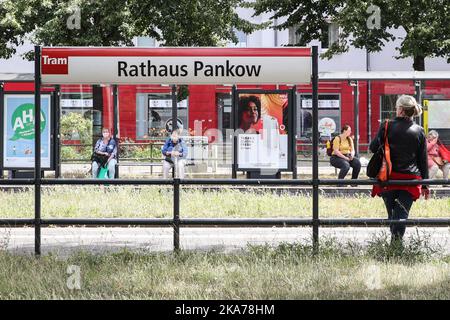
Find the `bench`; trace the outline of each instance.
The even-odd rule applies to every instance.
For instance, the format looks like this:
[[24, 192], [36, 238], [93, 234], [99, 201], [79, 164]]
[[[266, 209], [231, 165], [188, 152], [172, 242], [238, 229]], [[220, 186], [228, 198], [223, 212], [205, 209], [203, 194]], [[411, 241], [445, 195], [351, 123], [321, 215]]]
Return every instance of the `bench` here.
[[[141, 166], [146, 167], [150, 167], [150, 174], [153, 175], [153, 167], [161, 167], [162, 169], [163, 163], [163, 159], [160, 160], [162, 161], [154, 162], [119, 162], [116, 166], [116, 168], [122, 166], [137, 167]], [[188, 166], [192, 166], [195, 164], [187, 162], [185, 166], [188, 167]]]

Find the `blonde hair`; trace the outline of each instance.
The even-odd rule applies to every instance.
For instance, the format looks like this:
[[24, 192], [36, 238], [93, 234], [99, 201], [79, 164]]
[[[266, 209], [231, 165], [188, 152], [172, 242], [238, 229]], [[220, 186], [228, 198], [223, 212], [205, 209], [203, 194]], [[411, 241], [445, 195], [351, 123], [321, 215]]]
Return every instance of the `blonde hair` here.
[[438, 138], [439, 138], [439, 135], [437, 131], [433, 130], [432, 130], [430, 131], [429, 132], [427, 136], [429, 137]]
[[401, 108], [404, 112], [404, 114], [408, 117], [420, 116], [422, 113], [422, 107], [419, 105], [414, 97], [409, 95], [402, 95], [397, 99], [396, 104], [396, 108]]

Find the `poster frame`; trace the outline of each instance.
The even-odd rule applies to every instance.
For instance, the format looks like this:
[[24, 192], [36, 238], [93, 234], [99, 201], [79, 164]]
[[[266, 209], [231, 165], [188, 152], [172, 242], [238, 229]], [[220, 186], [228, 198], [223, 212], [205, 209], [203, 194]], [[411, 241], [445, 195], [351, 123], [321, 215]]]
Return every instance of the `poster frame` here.
[[[33, 91], [8, 91], [2, 93], [2, 107], [0, 111], [1, 114], [0, 119], [0, 132], [1, 156], [1, 160], [2, 166], [4, 170], [26, 170], [28, 171], [34, 168], [34, 165], [28, 167], [20, 166], [15, 167], [9, 166], [5, 166], [4, 151], [6, 147], [4, 143], [4, 139], [6, 134], [4, 125], [6, 114], [5, 115], [6, 106], [5, 102], [8, 96], [30, 96], [34, 98], [35, 92]], [[56, 98], [55, 92], [52, 91], [48, 92], [42, 92], [41, 97], [49, 96], [49, 113], [51, 118], [49, 122], [50, 128], [49, 135], [50, 133], [50, 145], [49, 149], [50, 167], [41, 167], [41, 171], [47, 170], [51, 171], [55, 170], [56, 157], [56, 153], [55, 151], [56, 143], [55, 127], [57, 119], [56, 108], [55, 109], [56, 102]]]
[[250, 168], [240, 167], [238, 161], [238, 148], [237, 150], [238, 135], [236, 132], [239, 120], [238, 118], [239, 96], [241, 94], [287, 94], [288, 100], [288, 143], [287, 168], [281, 168], [275, 169], [279, 172], [295, 172], [294, 167], [296, 167], [296, 122], [294, 118], [295, 114], [294, 105], [295, 101], [296, 87], [285, 89], [235, 89], [233, 93], [234, 96], [232, 108], [233, 129], [235, 133], [233, 141], [233, 165], [234, 171], [247, 172], [260, 172], [266, 168]]

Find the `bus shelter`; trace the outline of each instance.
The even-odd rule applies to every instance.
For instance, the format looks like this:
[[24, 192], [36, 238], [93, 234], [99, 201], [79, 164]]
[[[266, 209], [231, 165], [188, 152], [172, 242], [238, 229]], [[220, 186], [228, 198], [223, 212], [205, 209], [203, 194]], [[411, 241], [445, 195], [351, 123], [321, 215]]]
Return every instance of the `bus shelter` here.
[[[115, 85], [126, 83], [164, 83], [174, 85], [191, 83], [204, 84], [208, 83], [235, 84], [255, 83], [282, 84], [308, 84], [312, 85], [313, 170], [312, 179], [294, 179], [290, 180], [268, 179], [182, 179], [176, 178], [168, 180], [152, 179], [48, 179], [41, 176], [42, 161], [40, 156], [33, 157], [34, 179], [3, 180], [1, 184], [34, 186], [34, 219], [0, 219], [0, 225], [33, 226], [35, 231], [35, 254], [41, 254], [41, 228], [54, 225], [59, 226], [75, 225], [106, 226], [131, 225], [136, 226], [164, 226], [173, 228], [173, 250], [180, 250], [180, 227], [196, 227], [203, 226], [236, 227], [311, 226], [315, 253], [319, 247], [319, 226], [387, 226], [395, 224], [430, 226], [450, 226], [450, 219], [432, 218], [402, 220], [376, 219], [319, 219], [319, 185], [343, 185], [348, 183], [337, 179], [319, 180], [318, 161], [319, 132], [318, 127], [318, 48], [125, 48], [43, 48], [36, 46], [35, 51], [34, 102], [34, 132], [40, 132], [46, 118], [40, 115], [45, 106], [42, 101], [42, 86], [81, 83], [99, 84], [108, 83]], [[62, 218], [42, 219], [41, 214], [41, 185], [173, 185], [173, 218], [124, 219], [120, 218], [106, 219]], [[208, 219], [192, 218], [182, 218], [180, 212], [180, 188], [184, 185], [272, 185], [277, 186], [286, 185], [307, 186], [312, 189], [312, 218], [275, 218], [271, 219], [231, 218]], [[292, 151], [292, 140], [280, 136], [281, 126], [292, 128], [292, 123], [276, 121], [276, 115], [265, 120], [277, 134], [273, 136], [262, 133], [269, 140], [262, 143], [267, 152], [267, 146], [285, 140], [287, 152]], [[242, 145], [243, 154], [254, 147], [257, 135], [249, 136], [241, 132], [241, 137], [235, 135], [233, 143]], [[270, 159], [263, 165], [274, 164], [269, 169], [280, 169], [293, 170], [295, 166], [288, 157]], [[391, 180], [385, 184], [426, 184], [430, 185], [443, 184], [442, 180], [402, 181]], [[234, 170], [256, 168], [240, 167], [240, 157], [235, 148]], [[41, 134], [36, 134], [34, 141], [34, 150], [41, 150], [42, 142]], [[354, 180], [353, 184], [368, 185], [379, 184], [376, 180]], [[114, 135], [117, 136], [117, 110], [120, 106], [114, 105]], [[172, 119], [177, 119], [176, 99], [172, 99]], [[349, 77], [352, 82], [367, 78], [348, 74], [340, 77]], [[233, 96], [236, 101], [240, 93], [251, 95], [261, 92], [242, 92], [235, 90]], [[287, 113], [289, 117], [295, 117], [295, 113]], [[177, 128], [177, 122], [173, 121], [173, 128]], [[246, 158], [247, 165], [253, 163]], [[322, 74], [324, 80], [328, 75]], [[337, 78], [332, 75], [329, 80]]]

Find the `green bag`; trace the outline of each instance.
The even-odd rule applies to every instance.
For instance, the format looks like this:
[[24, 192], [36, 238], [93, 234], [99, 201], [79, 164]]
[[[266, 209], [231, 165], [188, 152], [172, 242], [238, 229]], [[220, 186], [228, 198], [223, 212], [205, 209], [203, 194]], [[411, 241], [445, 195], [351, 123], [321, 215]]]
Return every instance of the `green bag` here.
[[98, 175], [99, 180], [100, 179], [108, 179], [108, 169], [109, 168], [101, 166]]

